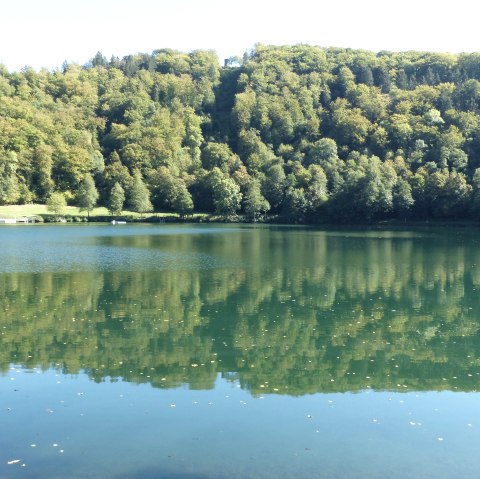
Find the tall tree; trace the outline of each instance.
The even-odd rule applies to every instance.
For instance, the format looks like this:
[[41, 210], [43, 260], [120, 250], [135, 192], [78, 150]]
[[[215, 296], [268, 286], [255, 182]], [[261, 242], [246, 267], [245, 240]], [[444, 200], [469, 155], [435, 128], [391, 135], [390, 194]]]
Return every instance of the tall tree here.
[[227, 216], [233, 216], [240, 209], [242, 197], [239, 186], [230, 178], [226, 176], [216, 167], [212, 171], [210, 178], [210, 183], [212, 191], [213, 203], [215, 208], [215, 212], [221, 215]]
[[117, 215], [121, 214], [125, 200], [125, 194], [124, 190], [117, 181], [113, 187], [112, 187], [108, 201], [107, 206], [111, 215]]
[[17, 174], [18, 164], [17, 154], [13, 151], [7, 152], [4, 150], [0, 152], [0, 204], [13, 204], [20, 198], [20, 192]]
[[257, 179], [253, 179], [250, 184], [247, 190], [244, 200], [244, 209], [248, 219], [254, 221], [256, 221], [266, 214], [266, 212], [270, 210], [270, 205], [261, 192], [260, 183]]
[[88, 218], [91, 210], [96, 206], [99, 196], [99, 194], [96, 188], [93, 178], [88, 174], [80, 185], [79, 189], [76, 196], [77, 201], [77, 205], [80, 211], [87, 211]]
[[131, 208], [134, 212], [140, 213], [141, 217], [145, 213], [153, 210], [153, 207], [150, 201], [150, 193], [147, 187], [143, 181], [142, 177], [139, 171], [136, 171], [133, 177], [133, 181], [129, 191], [129, 204]]

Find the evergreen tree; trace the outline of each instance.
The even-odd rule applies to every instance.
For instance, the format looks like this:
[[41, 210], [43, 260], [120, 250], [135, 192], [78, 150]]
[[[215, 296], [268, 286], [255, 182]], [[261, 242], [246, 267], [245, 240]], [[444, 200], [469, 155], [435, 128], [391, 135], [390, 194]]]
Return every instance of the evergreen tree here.
[[124, 190], [118, 182], [112, 187], [109, 198], [107, 206], [111, 215], [117, 215], [121, 214], [125, 200], [125, 194]]
[[141, 217], [145, 213], [153, 210], [153, 207], [150, 201], [150, 195], [149, 191], [144, 182], [139, 171], [136, 171], [133, 177], [133, 181], [129, 191], [129, 204], [131, 208], [134, 212], [140, 213]]
[[97, 203], [99, 196], [99, 194], [96, 188], [93, 178], [89, 175], [88, 175], [81, 184], [76, 197], [77, 201], [77, 205], [80, 211], [87, 211], [87, 215], [89, 218], [90, 211], [94, 208]]

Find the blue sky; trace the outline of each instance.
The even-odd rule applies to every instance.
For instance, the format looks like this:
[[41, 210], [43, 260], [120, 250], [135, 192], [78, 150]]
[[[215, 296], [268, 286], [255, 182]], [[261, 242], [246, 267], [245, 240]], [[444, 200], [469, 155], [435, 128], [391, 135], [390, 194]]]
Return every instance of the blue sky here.
[[85, 64], [98, 50], [108, 57], [113, 54], [120, 56], [167, 47], [187, 51], [195, 49], [214, 49], [221, 59], [242, 54], [256, 43], [273, 44], [305, 43], [327, 47], [332, 46], [394, 51], [421, 50], [458, 52], [465, 51], [480, 51], [480, 36], [477, 32], [477, 24], [480, 7], [472, 0], [458, 0], [454, 2], [415, 0], [392, 1], [388, 0], [338, 0], [334, 1], [290, 0], [156, 0], [0, 0], [0, 61], [10, 70], [17, 70], [27, 65], [37, 69], [44, 67], [51, 69], [60, 67], [64, 60]]

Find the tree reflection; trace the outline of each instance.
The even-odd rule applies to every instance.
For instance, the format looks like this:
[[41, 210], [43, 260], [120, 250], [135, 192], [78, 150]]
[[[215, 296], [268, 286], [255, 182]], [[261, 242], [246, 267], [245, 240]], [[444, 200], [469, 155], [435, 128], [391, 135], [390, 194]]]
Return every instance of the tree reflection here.
[[380, 390], [476, 390], [479, 383], [480, 331], [479, 310], [480, 254], [474, 237], [429, 233], [416, 234], [375, 232], [371, 234], [260, 229], [230, 235], [100, 238], [111, 246], [152, 249], [178, 254], [197, 253], [218, 260], [214, 267], [132, 271], [60, 273], [8, 273], [0, 276], [0, 309], [3, 313], [0, 340], [0, 366], [5, 372], [11, 363], [46, 369], [54, 367], [71, 374], [85, 371], [94, 381], [117, 380], [151, 383], [154, 387], [169, 388], [184, 384], [197, 389], [213, 388], [218, 373], [256, 394], [277, 393], [296, 395], [319, 392], [357, 391], [369, 388]]

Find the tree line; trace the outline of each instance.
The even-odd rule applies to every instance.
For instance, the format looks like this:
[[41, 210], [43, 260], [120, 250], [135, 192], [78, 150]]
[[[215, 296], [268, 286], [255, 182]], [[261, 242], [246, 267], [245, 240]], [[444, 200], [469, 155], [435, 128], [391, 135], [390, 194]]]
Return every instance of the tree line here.
[[89, 212], [96, 204], [107, 206], [113, 215], [126, 208], [143, 213], [149, 211], [174, 211], [183, 217], [195, 210], [231, 217], [240, 214], [253, 221], [264, 219], [266, 214], [290, 222], [332, 222], [375, 221], [389, 218], [406, 219], [478, 219], [480, 214], [480, 54], [446, 54], [422, 52], [379, 52], [301, 45], [277, 47], [258, 44], [241, 58], [229, 58], [222, 67], [215, 52], [198, 50], [187, 53], [166, 49], [108, 60], [99, 52], [84, 66], [66, 63], [56, 71], [25, 69], [14, 73], [0, 66], [0, 204], [69, 202]]

